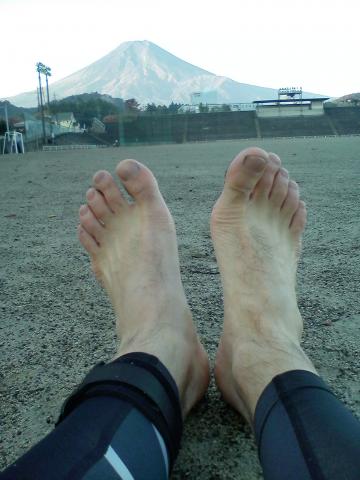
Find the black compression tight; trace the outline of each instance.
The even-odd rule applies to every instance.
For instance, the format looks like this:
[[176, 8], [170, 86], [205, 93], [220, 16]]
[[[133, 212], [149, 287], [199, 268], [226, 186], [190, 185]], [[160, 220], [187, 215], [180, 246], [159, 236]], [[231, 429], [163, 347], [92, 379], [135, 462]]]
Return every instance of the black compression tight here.
[[266, 480], [360, 480], [360, 423], [331, 392], [321, 378], [307, 371], [295, 370], [276, 376], [260, 396], [255, 413], [255, 430], [260, 459]]
[[[45, 480], [81, 479], [92, 480], [167, 480], [178, 451], [182, 425], [178, 393], [175, 383], [166, 369], [156, 358], [146, 354], [137, 353], [125, 356], [110, 364], [110, 371], [98, 369], [85, 386], [77, 392], [65, 410], [62, 421], [49, 435], [0, 475], [0, 480]], [[255, 413], [255, 432], [265, 480], [360, 480], [360, 423], [334, 396], [320, 378], [309, 372], [299, 370], [287, 372], [274, 378], [261, 395]], [[133, 369], [133, 386], [130, 373]]]

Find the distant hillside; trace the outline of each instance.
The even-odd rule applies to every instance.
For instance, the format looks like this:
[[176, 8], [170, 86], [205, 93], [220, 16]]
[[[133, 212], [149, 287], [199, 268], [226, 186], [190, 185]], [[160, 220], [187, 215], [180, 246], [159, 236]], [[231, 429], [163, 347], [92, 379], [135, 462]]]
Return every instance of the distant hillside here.
[[63, 112], [72, 112], [78, 122], [82, 125], [90, 126], [94, 117], [96, 117], [101, 120], [108, 115], [113, 115], [124, 111], [124, 103], [122, 99], [118, 98], [114, 98], [108, 95], [104, 95], [97, 93], [86, 94], [75, 95], [67, 97], [61, 100], [54, 101], [50, 103], [50, 110], [53, 115]]
[[7, 107], [8, 118], [15, 117], [23, 117], [25, 113], [26, 117], [32, 117], [32, 116], [37, 110], [37, 108], [28, 108], [18, 107], [9, 102], [10, 101], [4, 100], [6, 101], [0, 101], [0, 118], [5, 118], [5, 112], [3, 107]]
[[[92, 64], [69, 76], [50, 85], [51, 97], [55, 94], [58, 99], [85, 93], [97, 92], [126, 99], [134, 98], [143, 105], [151, 103], [168, 105], [172, 102], [189, 104], [192, 92], [200, 92], [214, 99], [210, 103], [224, 103], [251, 102], [255, 100], [277, 98], [277, 90], [270, 88], [240, 83], [223, 76], [219, 76], [184, 61], [149, 41], [135, 41], [124, 43], [108, 54]], [[24, 93], [8, 99], [13, 103], [20, 106], [36, 106], [36, 91]], [[317, 94], [304, 92], [305, 95], [317, 96]]]
[[101, 94], [97, 92], [87, 93], [76, 95], [72, 95], [65, 98], [58, 100], [51, 101], [51, 105], [58, 105], [60, 106], [67, 102], [69, 103], [71, 102], [79, 105], [83, 104], [87, 104], [98, 101], [110, 104], [117, 108], [120, 112], [124, 107], [124, 103], [123, 99], [119, 98], [114, 98], [110, 95], [105, 94]]
[[338, 103], [350, 102], [351, 103], [360, 103], [360, 92], [358, 93], [354, 93], [343, 96], [333, 100], [333, 102]]

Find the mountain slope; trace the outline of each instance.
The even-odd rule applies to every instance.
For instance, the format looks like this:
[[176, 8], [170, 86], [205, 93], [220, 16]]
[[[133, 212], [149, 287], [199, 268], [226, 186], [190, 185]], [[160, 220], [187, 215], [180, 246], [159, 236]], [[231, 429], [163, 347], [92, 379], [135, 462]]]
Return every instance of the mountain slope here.
[[[77, 94], [96, 92], [126, 99], [135, 98], [142, 104], [152, 103], [161, 104], [168, 104], [172, 101], [182, 103], [190, 103], [190, 94], [197, 91], [217, 91], [217, 103], [236, 102], [251, 102], [257, 99], [276, 98], [278, 90], [251, 85], [239, 83], [225, 77], [218, 76], [182, 60], [156, 45], [148, 41], [124, 42], [114, 50], [94, 63], [71, 75], [50, 85], [51, 98], [55, 94], [58, 99]], [[21, 106], [34, 106], [36, 102], [36, 92], [27, 92], [8, 99], [14, 104]]]

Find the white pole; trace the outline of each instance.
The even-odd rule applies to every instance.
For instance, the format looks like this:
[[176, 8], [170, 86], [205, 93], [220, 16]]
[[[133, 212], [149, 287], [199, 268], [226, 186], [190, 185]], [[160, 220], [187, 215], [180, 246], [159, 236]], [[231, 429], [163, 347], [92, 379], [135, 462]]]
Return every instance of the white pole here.
[[5, 118], [7, 131], [9, 131], [9, 126], [8, 115], [7, 110], [7, 106], [5, 103]]
[[24, 155], [25, 151], [23, 137], [22, 133], [20, 133], [21, 144], [22, 148], [22, 152]]

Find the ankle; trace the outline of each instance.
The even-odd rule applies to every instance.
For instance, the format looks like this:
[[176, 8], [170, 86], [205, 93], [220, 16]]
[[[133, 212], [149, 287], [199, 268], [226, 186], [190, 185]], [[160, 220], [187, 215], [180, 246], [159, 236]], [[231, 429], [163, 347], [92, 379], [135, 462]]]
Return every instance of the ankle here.
[[293, 370], [305, 370], [317, 374], [315, 367], [302, 349], [299, 343], [284, 338], [282, 341], [271, 341], [266, 344], [261, 342], [251, 341], [238, 346], [233, 352], [232, 365], [232, 375], [234, 380], [235, 390], [245, 405], [252, 420], [254, 417], [255, 409], [260, 396], [266, 387], [273, 379], [277, 375]]

